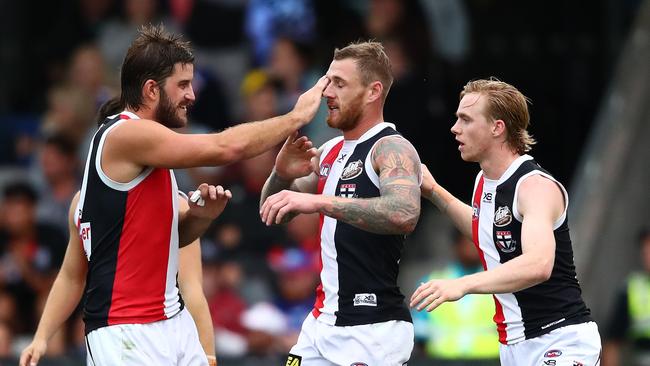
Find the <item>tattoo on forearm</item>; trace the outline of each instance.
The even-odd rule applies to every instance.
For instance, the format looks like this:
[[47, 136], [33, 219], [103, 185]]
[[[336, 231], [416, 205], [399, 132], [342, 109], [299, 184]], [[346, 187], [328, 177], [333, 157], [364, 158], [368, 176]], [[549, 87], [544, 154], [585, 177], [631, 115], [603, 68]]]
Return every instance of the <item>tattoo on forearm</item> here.
[[410, 232], [418, 221], [420, 210], [420, 190], [419, 186], [420, 168], [420, 162], [416, 152], [407, 140], [400, 138], [385, 138], [378, 143], [373, 152], [373, 159], [379, 168], [380, 192], [380, 197], [367, 199], [335, 199], [331, 208], [326, 209], [326, 214], [341, 220], [364, 230], [380, 234], [404, 234]]
[[336, 218], [364, 230], [379, 234], [403, 234], [411, 231], [419, 217], [420, 208], [419, 187], [412, 185], [403, 185], [393, 184], [382, 189], [381, 197], [368, 199], [356, 199], [352, 200], [336, 199], [330, 209], [326, 210], [325, 214]]
[[285, 180], [277, 176], [277, 175], [274, 169], [270, 175], [265, 184], [262, 190], [260, 200], [260, 205], [270, 196], [285, 189], [289, 189], [291, 185], [292, 181]]

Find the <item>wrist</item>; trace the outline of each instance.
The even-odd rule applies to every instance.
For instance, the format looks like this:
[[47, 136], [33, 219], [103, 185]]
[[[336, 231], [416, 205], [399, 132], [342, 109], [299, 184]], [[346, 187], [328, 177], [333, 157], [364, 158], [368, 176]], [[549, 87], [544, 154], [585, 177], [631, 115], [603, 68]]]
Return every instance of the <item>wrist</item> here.
[[217, 361], [216, 356], [212, 355], [206, 355], [206, 356], [208, 360], [208, 366], [217, 366]]
[[275, 181], [276, 182], [284, 185], [289, 186], [291, 182], [291, 179], [286, 178], [282, 176], [282, 174], [278, 172], [276, 167], [274, 166], [272, 170], [272, 177]]

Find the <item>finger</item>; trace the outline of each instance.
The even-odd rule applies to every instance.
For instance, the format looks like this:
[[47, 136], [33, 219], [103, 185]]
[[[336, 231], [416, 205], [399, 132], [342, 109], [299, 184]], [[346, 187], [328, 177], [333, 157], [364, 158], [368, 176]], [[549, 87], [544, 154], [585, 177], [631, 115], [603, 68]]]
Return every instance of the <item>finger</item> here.
[[274, 204], [270, 207], [266, 223], [268, 227], [269, 226], [272, 225], [275, 220], [280, 209], [286, 205], [286, 200], [282, 199]]
[[267, 223], [269, 214], [272, 206], [281, 199], [283, 195], [283, 191], [281, 191], [270, 196], [266, 199], [262, 206], [262, 210], [261, 215], [263, 223]]
[[430, 312], [436, 308], [444, 302], [444, 300], [440, 297], [436, 298], [426, 309], [427, 312]]
[[209, 185], [208, 190], [208, 195], [211, 200], [216, 200], [217, 198], [216, 187], [212, 185]]
[[328, 77], [325, 75], [321, 77], [315, 85], [314, 88], [320, 89], [321, 91], [322, 92], [328, 85], [330, 81]]
[[287, 213], [291, 211], [290, 205], [286, 205], [279, 209], [275, 220], [276, 225], [277, 224], [281, 224], [282, 222], [282, 220]]
[[209, 189], [210, 186], [206, 183], [202, 183], [198, 188], [201, 192], [201, 197], [203, 198], [207, 198]]
[[298, 131], [296, 130], [288, 136], [285, 142], [285, 146], [293, 143], [297, 137], [298, 135]]
[[220, 185], [218, 185], [214, 188], [216, 189], [216, 194], [217, 198], [222, 198], [224, 196], [225, 192], [224, 188]]
[[227, 198], [230, 199], [232, 198], [232, 194], [230, 190], [226, 189], [224, 193]]
[[428, 289], [428, 283], [421, 283], [410, 298], [411, 306], [413, 306], [415, 305], [414, 301], [422, 291], [424, 291], [427, 287]]
[[19, 362], [19, 366], [27, 366], [27, 362], [29, 361], [29, 353], [25, 352], [24, 351], [21, 355]]

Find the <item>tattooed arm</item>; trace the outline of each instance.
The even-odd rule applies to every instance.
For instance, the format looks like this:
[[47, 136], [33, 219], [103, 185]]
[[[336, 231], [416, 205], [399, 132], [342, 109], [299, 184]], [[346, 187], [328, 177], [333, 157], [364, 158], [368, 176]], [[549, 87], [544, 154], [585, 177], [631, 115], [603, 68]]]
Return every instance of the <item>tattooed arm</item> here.
[[399, 137], [390, 137], [379, 140], [372, 153], [373, 168], [378, 171], [380, 186], [380, 197], [368, 199], [348, 199], [337, 197], [324, 209], [324, 214], [345, 222], [364, 230], [382, 234], [406, 234], [412, 232], [416, 225], [420, 214], [420, 194], [419, 181], [421, 174], [421, 167], [418, 155], [414, 148], [406, 139]]
[[388, 137], [379, 141], [372, 152], [373, 166], [378, 173], [380, 184], [380, 196], [373, 198], [345, 198], [293, 192], [285, 190], [271, 196], [263, 203], [261, 210], [262, 219], [267, 225], [283, 222], [284, 216], [299, 213], [319, 212], [331, 217], [367, 231], [380, 234], [408, 234], [414, 229], [419, 217], [420, 209], [420, 192], [419, 183], [421, 167], [417, 152], [407, 140], [400, 137]]

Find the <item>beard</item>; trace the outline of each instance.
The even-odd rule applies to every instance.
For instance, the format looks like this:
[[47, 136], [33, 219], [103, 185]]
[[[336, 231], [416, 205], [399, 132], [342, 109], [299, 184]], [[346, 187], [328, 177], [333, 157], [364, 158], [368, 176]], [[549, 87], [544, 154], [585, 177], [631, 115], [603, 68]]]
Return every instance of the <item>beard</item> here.
[[342, 131], [348, 131], [353, 129], [357, 126], [362, 113], [362, 106], [363, 92], [357, 96], [350, 102], [348, 107], [341, 109], [341, 106], [339, 105], [338, 115], [338, 119], [334, 120], [331, 115], [331, 114], [327, 116], [327, 123], [330, 127], [338, 129]]
[[162, 87], [160, 89], [160, 101], [155, 113], [155, 120], [166, 126], [170, 128], [178, 128], [186, 126], [187, 122], [187, 117], [181, 117], [179, 114], [178, 108], [174, 105]]

